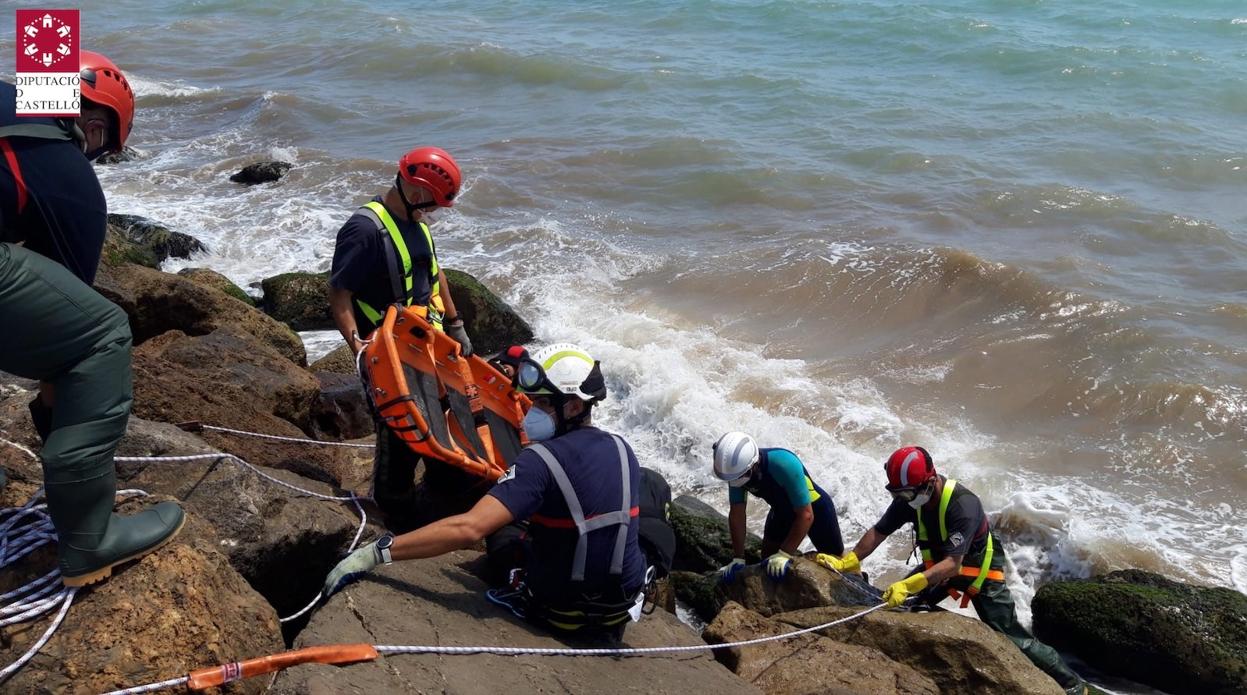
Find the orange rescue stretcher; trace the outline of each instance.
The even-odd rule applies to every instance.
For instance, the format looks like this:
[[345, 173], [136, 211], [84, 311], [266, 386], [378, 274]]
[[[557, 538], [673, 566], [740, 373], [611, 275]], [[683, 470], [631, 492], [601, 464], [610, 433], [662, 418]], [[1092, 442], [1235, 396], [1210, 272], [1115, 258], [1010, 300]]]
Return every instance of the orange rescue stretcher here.
[[388, 306], [381, 325], [370, 337], [363, 355], [362, 377], [377, 416], [417, 454], [451, 464], [491, 481], [504, 474], [512, 461], [528, 442], [521, 423], [532, 402], [513, 388], [511, 379], [478, 356], [462, 357], [458, 342], [433, 327], [421, 314], [422, 307]]

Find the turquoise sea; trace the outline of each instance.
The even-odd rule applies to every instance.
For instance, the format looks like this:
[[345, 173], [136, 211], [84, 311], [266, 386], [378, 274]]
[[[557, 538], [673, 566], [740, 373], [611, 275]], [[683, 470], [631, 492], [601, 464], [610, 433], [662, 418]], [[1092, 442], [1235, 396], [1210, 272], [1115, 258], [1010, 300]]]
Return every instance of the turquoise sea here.
[[[396, 2], [114, 2], [83, 6], [85, 44], [108, 53], [133, 76], [140, 108], [133, 141], [145, 158], [100, 170], [113, 211], [152, 216], [209, 244], [212, 253], [189, 263], [219, 269], [244, 286], [281, 271], [327, 269], [335, 232], [354, 206], [388, 185], [397, 156], [414, 145], [437, 144], [456, 154], [467, 176], [466, 193], [434, 228], [442, 261], [480, 276], [533, 321], [541, 339], [580, 341], [603, 359], [613, 393], [603, 415], [676, 487], [725, 508], [727, 495], [708, 473], [709, 445], [723, 430], [739, 428], [798, 452], [835, 499], [850, 538], [872, 524], [886, 503], [880, 463], [899, 444], [922, 443], [942, 469], [982, 495], [1012, 553], [1011, 585], [1026, 599], [1039, 582], [1130, 566], [1247, 590], [1247, 127], [1247, 6], [1240, 2], [1002, 0], [993, 2], [777, 1], [467, 2], [438, 6]], [[243, 190], [226, 178], [243, 164], [272, 157], [295, 162], [281, 183]], [[884, 576], [901, 571], [908, 542], [898, 537], [875, 567]]]

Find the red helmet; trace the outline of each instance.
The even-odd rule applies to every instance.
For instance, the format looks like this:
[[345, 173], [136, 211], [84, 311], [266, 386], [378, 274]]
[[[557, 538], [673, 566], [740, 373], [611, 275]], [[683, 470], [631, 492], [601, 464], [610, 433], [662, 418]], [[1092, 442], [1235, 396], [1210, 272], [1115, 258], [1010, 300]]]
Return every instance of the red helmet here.
[[135, 109], [135, 100], [133, 92], [124, 75], [116, 65], [104, 55], [84, 49], [80, 51], [80, 90], [83, 98], [112, 110], [117, 121], [118, 130], [113, 133], [111, 149], [117, 152], [121, 151], [132, 129]]
[[411, 184], [423, 188], [432, 194], [435, 204], [442, 207], [451, 207], [461, 185], [461, 175], [459, 167], [451, 155], [441, 148], [433, 147], [422, 147], [411, 150], [399, 160], [399, 176]]
[[910, 446], [898, 449], [889, 458], [884, 466], [888, 480], [887, 488], [892, 489], [914, 488], [924, 485], [937, 476], [930, 454], [922, 447]]

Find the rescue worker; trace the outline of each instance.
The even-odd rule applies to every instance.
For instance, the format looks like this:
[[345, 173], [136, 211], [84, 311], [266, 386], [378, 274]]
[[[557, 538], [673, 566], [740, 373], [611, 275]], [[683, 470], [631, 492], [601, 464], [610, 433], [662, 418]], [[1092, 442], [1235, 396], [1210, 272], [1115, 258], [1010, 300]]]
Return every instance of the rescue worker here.
[[[448, 152], [436, 147], [418, 147], [401, 157], [392, 187], [354, 212], [338, 232], [331, 269], [329, 299], [332, 316], [342, 336], [356, 354], [364, 348], [364, 340], [378, 327], [389, 304], [398, 303], [414, 308], [427, 317], [431, 324], [459, 342], [464, 355], [472, 354], [471, 343], [451, 296], [450, 285], [438, 262], [435, 246], [428, 225], [431, 210], [452, 207], [461, 187], [461, 170]], [[372, 495], [392, 526], [404, 524], [413, 502], [415, 469], [420, 458], [384, 425], [378, 422]]]
[[638, 539], [640, 469], [631, 448], [622, 438], [594, 427], [591, 409], [607, 395], [599, 363], [578, 347], [567, 343], [551, 345], [521, 357], [514, 381], [534, 402], [524, 421], [531, 444], [517, 456], [509, 470], [473, 508], [398, 537], [386, 536], [351, 553], [330, 572], [322, 588], [325, 598], [384, 562], [432, 557], [474, 545], [515, 520], [530, 521], [531, 551], [523, 581], [507, 590], [491, 590], [489, 599], [530, 620], [560, 631], [620, 636], [629, 621], [639, 617], [646, 571]]
[[1015, 606], [1005, 580], [1006, 554], [1002, 543], [993, 534], [979, 498], [959, 482], [937, 474], [930, 454], [923, 447], [910, 446], [897, 449], [886, 462], [887, 488], [894, 499], [879, 521], [859, 540], [854, 549], [840, 557], [826, 554], [816, 555], [816, 562], [839, 572], [860, 572], [860, 564], [890, 535], [906, 523], [915, 523], [917, 544], [923, 559], [923, 568], [887, 587], [882, 599], [891, 607], [901, 606], [910, 596], [919, 596], [919, 600], [934, 605], [948, 596], [960, 598], [962, 607], [971, 602], [982, 621], [1011, 640], [1035, 665], [1055, 679], [1067, 693], [1085, 693], [1085, 683], [1068, 667], [1054, 649], [1038, 640], [1018, 622]]
[[58, 536], [58, 564], [64, 585], [77, 588], [109, 577], [115, 566], [148, 553], [172, 539], [185, 519], [179, 504], [165, 501], [130, 517], [114, 514], [116, 479], [113, 456], [127, 425], [132, 400], [131, 337], [127, 315], [88, 286], [95, 276], [106, 227], [104, 196], [88, 160], [107, 150], [121, 151], [132, 127], [134, 97], [122, 72], [103, 55], [81, 50], [82, 116], [74, 121], [19, 117], [14, 113], [15, 87], [0, 82], [0, 212], [4, 239], [0, 243], [0, 327], [0, 370], [40, 381], [41, 393], [31, 405], [35, 426], [43, 442], [40, 452], [48, 511]]
[[764, 527], [762, 553], [768, 576], [777, 580], [784, 578], [794, 554], [808, 535], [818, 552], [838, 554], [843, 553], [843, 542], [835, 507], [830, 495], [815, 483], [799, 458], [791, 451], [780, 448], [759, 448], [753, 437], [742, 432], [727, 432], [713, 446], [713, 471], [716, 477], [729, 483], [729, 523], [734, 559], [719, 570], [720, 580], [732, 582], [737, 572], [745, 566], [746, 517], [748, 493], [765, 500], [770, 507]]

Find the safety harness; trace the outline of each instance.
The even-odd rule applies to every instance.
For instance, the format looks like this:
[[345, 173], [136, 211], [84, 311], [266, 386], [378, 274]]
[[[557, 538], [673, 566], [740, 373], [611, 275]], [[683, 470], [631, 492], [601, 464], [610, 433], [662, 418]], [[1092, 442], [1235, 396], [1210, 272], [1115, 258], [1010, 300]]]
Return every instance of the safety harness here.
[[[985, 550], [980, 567], [961, 565], [959, 575], [975, 578], [963, 595], [955, 589], [948, 589], [949, 595], [961, 601], [961, 607], [966, 607], [973, 598], [978, 595], [986, 580], [1005, 581], [1003, 570], [991, 570], [991, 563], [994, 552], [994, 543], [990, 529], [987, 533]], [[949, 479], [945, 484], [941, 497], [938, 515], [940, 536], [941, 542], [946, 542], [948, 538], [946, 523], [946, 512], [958, 481]], [[917, 525], [918, 541], [925, 570], [930, 568], [936, 563], [933, 559], [927, 530], [922, 519], [921, 510], [917, 510]]]
[[14, 137], [24, 137], [51, 140], [70, 141], [75, 139], [73, 132], [62, 126], [43, 123], [0, 125], [0, 150], [3, 154], [14, 181], [17, 196], [16, 207], [18, 215], [23, 212], [29, 199], [29, 192], [20, 168], [16, 154], [7, 138]]
[[[631, 475], [625, 442], [616, 435], [611, 435], [615, 441], [619, 459], [622, 491], [620, 510], [586, 517], [578, 496], [564, 469], [550, 450], [544, 444], [534, 443], [529, 446], [545, 463], [561, 492], [569, 512], [570, 518], [558, 518], [535, 514], [529, 519], [533, 524], [554, 529], [576, 529], [577, 537], [572, 563], [571, 581], [584, 581], [588, 542], [588, 534], [592, 531], [618, 525], [609, 573], [614, 576], [621, 576], [630, 523], [639, 515], [639, 507], [633, 504], [631, 497]], [[576, 598], [570, 607], [555, 607], [533, 600], [529, 592], [528, 617], [540, 619], [561, 630], [600, 629], [618, 627], [631, 620], [642, 596], [636, 595], [619, 600], [585, 597]]]
[[[382, 203], [371, 200], [357, 212], [373, 221], [379, 233], [386, 232], [390, 243], [382, 243], [386, 255], [394, 300], [409, 308], [432, 324], [435, 329], [441, 330], [444, 312], [444, 306], [440, 293], [439, 267], [431, 234], [427, 225], [418, 223], [430, 250], [430, 273], [432, 277], [430, 300], [429, 306], [414, 305], [413, 263], [406, 244], [393, 218]], [[355, 301], [365, 316], [376, 326], [380, 326], [383, 316], [381, 312], [357, 297]]]

